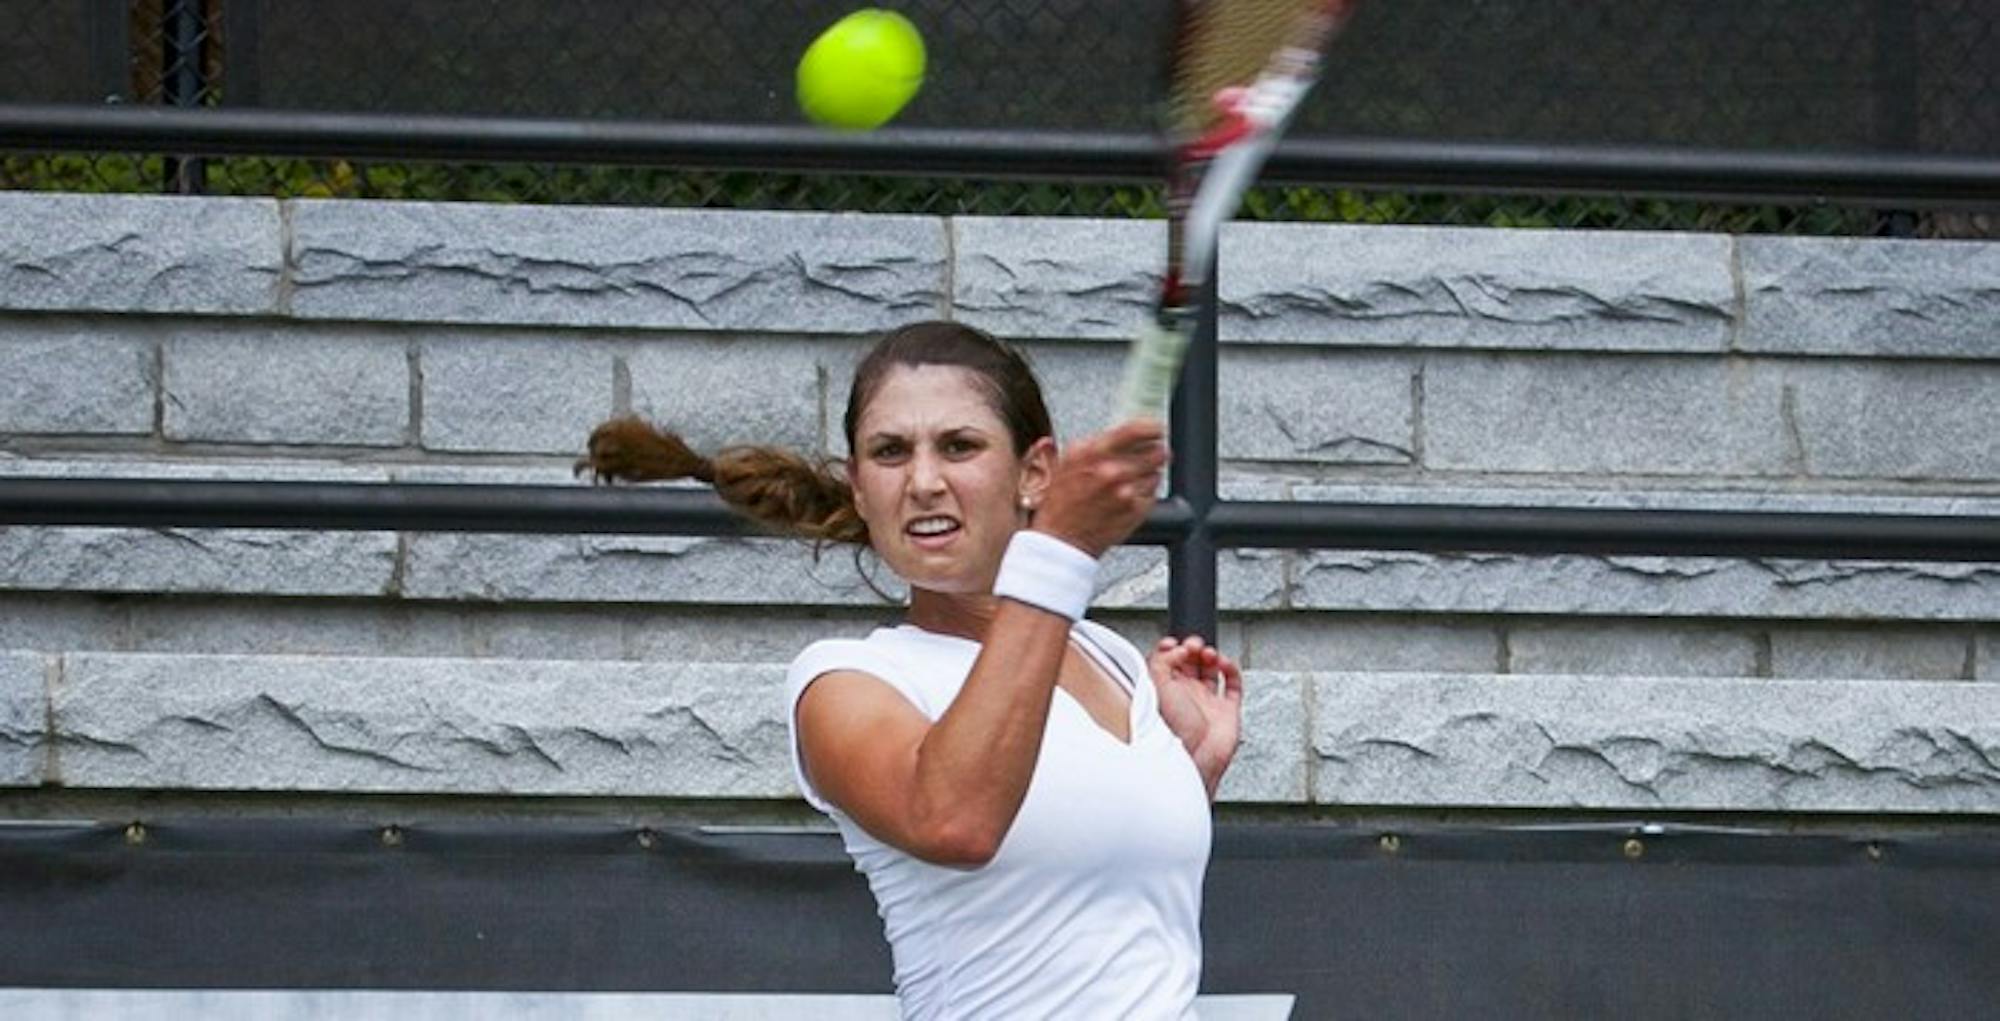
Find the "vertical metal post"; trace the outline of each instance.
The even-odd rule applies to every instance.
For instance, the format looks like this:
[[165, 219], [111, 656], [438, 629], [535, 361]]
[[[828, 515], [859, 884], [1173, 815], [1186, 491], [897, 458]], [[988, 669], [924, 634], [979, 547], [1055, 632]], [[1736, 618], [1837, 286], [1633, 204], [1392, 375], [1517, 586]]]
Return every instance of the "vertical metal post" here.
[[1219, 463], [1218, 424], [1219, 394], [1219, 365], [1217, 324], [1218, 262], [1214, 258], [1198, 304], [1199, 317], [1171, 403], [1169, 440], [1173, 458], [1169, 473], [1169, 495], [1185, 502], [1193, 515], [1185, 533], [1169, 544], [1169, 633], [1182, 636], [1197, 634], [1214, 641], [1218, 622], [1217, 591], [1217, 552], [1207, 520], [1218, 499]]
[[255, 107], [261, 104], [261, 67], [260, 54], [261, 36], [260, 3], [236, 0], [223, 5], [222, 55], [220, 67], [221, 91], [218, 104], [239, 107]]
[[[189, 107], [201, 105], [203, 91], [202, 42], [205, 30], [201, 0], [168, 0], [163, 26], [163, 103], [170, 106]], [[186, 195], [201, 194], [205, 189], [205, 163], [199, 158], [168, 158], [165, 167], [169, 191]]]
[[[1908, 0], [1876, 0], [1873, 22], [1874, 36], [1873, 115], [1875, 144], [1888, 153], [1909, 154], [1918, 151], [1921, 137], [1920, 85], [1915, 22], [1916, 14]], [[1878, 233], [1909, 238], [1917, 234], [1917, 214], [1908, 210], [1883, 210], [1878, 212]]]
[[92, 84], [99, 102], [116, 103], [128, 100], [132, 74], [128, 8], [127, 0], [94, 0], [86, 6], [87, 28], [90, 52]]

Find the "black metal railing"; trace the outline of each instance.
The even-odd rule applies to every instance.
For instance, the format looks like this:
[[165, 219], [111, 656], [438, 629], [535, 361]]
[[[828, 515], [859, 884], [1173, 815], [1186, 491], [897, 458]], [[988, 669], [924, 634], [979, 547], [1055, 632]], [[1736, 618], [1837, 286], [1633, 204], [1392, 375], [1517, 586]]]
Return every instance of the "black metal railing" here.
[[[1101, 183], [1151, 182], [1166, 159], [1156, 137], [1143, 133], [891, 128], [865, 134], [830, 133], [802, 126], [256, 111], [0, 104], [0, 150], [49, 150], [565, 165], [608, 164], [765, 173], [820, 173], [987, 179], [1049, 179]], [[1283, 141], [1261, 175], [1264, 181], [1321, 186], [1501, 193], [1505, 192], [1951, 208], [2000, 207], [2000, 157], [1892, 152], [1767, 152], [1629, 145], [1582, 145], [1305, 137]]]
[[[1061, 182], [1110, 194], [1148, 195], [1162, 157], [1150, 135], [1065, 125], [952, 127], [924, 122], [856, 137], [752, 118], [728, 122], [487, 113], [233, 108], [221, 92], [196, 90], [197, 102], [144, 107], [0, 102], [0, 153], [132, 154], [169, 175], [164, 190], [215, 190], [213, 171], [227, 159], [619, 167], [764, 178], [786, 174], [931, 181]], [[2000, 562], [2000, 518], [1247, 502], [1219, 498], [1216, 327], [1211, 299], [1174, 401], [1170, 493], [1135, 539], [1170, 550], [1170, 621], [1175, 630], [1214, 633], [1217, 550], [1238, 547], [1312, 547]], [[1892, 211], [1911, 229], [1910, 210], [1985, 210], [2000, 205], [2000, 138], [1975, 111], [1961, 116], [1976, 143], [1922, 146], [1901, 134], [1839, 150], [1672, 146], [1626, 139], [1533, 142], [1512, 138], [1361, 137], [1308, 130], [1284, 144], [1267, 170], [1274, 187], [1375, 189], [1375, 193], [1529, 194], [1562, 200], [1783, 202], [1793, 209]], [[16, 478], [0, 480], [0, 523], [35, 524], [558, 532], [613, 531], [705, 535], [748, 534], [710, 495], [564, 488], [311, 483]], [[155, 76], [162, 82], [209, 64], [201, 33], [265, 31], [299, 10], [277, 0], [153, 0], [159, 25], [185, 32]], [[1992, 86], [1986, 69], [1891, 82], [1868, 94], [1940, 102], [1962, 78], [1975, 95]], [[1898, 23], [1898, 7], [1869, 3], [1876, 45], [1932, 30]], [[1785, 27], [1827, 29], [1838, 20], [1816, 10]], [[1948, 0], [1913, 0], [1907, 9], [1931, 19]], [[1960, 35], [1993, 31], [1969, 9]], [[92, 37], [115, 36], [99, 3]], [[1883, 50], [1875, 67], [1916, 74]], [[1478, 18], [1535, 1], [1478, 5]], [[270, 99], [269, 79], [241, 91]], [[1768, 0], [1748, 7], [1797, 8], [1790, 0]], [[1587, 5], [1599, 19], [1616, 5]]]
[[[1952, 209], [1923, 214], [1880, 203], [1876, 192], [1628, 190], [1622, 174], [1587, 192], [1534, 188], [1533, 177], [1480, 178], [1478, 171], [1601, 147], [1749, 158], [1789, 153], [2000, 157], [2000, 8], [1981, 0], [1762, 0], [1701, 6], [1672, 0], [1583, 5], [1570, 0], [1387, 0], [1369, 5], [1344, 39], [1292, 134], [1304, 145], [1367, 138], [1379, 153], [1465, 147], [1452, 172], [1273, 178], [1245, 201], [1247, 218], [1839, 234], [2000, 234], [1993, 216]], [[119, 104], [127, 107], [518, 119], [586, 124], [673, 123], [742, 128], [801, 125], [791, 93], [791, 66], [811, 35], [853, 6], [843, 0], [693, 0], [637, 6], [617, 0], [437, 0], [419, 6], [366, 0], [329, 7], [300, 0], [0, 0], [21, 29], [0, 37], [0, 104]], [[678, 164], [538, 162], [530, 152], [300, 153], [270, 149], [205, 156], [95, 148], [25, 150], [0, 160], [0, 189], [102, 190], [984, 214], [1160, 215], [1158, 191], [1059, 172], [1036, 181], [939, 171], [877, 178], [866, 164], [733, 174]], [[902, 0], [931, 43], [928, 84], [898, 124], [921, 130], [1138, 137], [1153, 123], [1169, 0]]]

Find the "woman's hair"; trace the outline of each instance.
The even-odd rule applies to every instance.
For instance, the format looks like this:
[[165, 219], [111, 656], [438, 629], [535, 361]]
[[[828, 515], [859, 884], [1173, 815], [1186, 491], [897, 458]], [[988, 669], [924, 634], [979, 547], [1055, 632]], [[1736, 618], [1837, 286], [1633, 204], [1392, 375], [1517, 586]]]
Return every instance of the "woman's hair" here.
[[[602, 423], [590, 436], [587, 453], [575, 468], [601, 482], [636, 482], [691, 478], [711, 484], [726, 503], [745, 516], [777, 531], [823, 542], [868, 544], [868, 532], [855, 507], [851, 488], [837, 460], [807, 456], [778, 447], [750, 445], [725, 447], [707, 459], [690, 448], [681, 437], [630, 415]], [[855, 449], [858, 420], [894, 368], [929, 365], [957, 367], [969, 371], [1009, 431], [1017, 457], [1054, 431], [1038, 383], [1022, 354], [980, 330], [953, 322], [927, 321], [898, 328], [884, 335], [856, 367], [843, 424], [849, 450]]]

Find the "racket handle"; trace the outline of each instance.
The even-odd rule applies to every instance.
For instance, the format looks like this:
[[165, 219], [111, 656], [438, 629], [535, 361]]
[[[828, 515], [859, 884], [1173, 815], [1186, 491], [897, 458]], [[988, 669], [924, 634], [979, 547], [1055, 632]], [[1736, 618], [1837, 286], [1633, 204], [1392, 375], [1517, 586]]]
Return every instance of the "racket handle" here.
[[1156, 320], [1148, 321], [1128, 354], [1119, 393], [1117, 423], [1140, 418], [1167, 419], [1169, 403], [1191, 335], [1191, 328]]

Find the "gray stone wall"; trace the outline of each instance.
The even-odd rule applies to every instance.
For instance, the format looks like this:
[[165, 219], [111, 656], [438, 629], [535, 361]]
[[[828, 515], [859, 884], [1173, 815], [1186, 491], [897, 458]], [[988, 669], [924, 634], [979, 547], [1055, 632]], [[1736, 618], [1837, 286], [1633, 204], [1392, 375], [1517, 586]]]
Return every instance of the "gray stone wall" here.
[[[847, 375], [868, 334], [918, 317], [952, 316], [1020, 341], [1039, 368], [1064, 436], [1099, 428], [1127, 337], [1149, 303], [1162, 242], [1159, 223], [3, 194], [0, 207], [0, 474], [571, 484], [567, 465], [597, 419], [632, 410], [679, 426], [699, 445], [771, 441], [838, 456]], [[790, 654], [816, 636], [859, 633], [896, 615], [865, 580], [895, 588], [871, 563], [773, 540], [0, 527], [0, 784], [28, 792], [157, 791], [789, 799], [777, 681]], [[1221, 269], [1224, 495], [1259, 499], [2000, 514], [2000, 244], [1236, 223], [1224, 234]], [[2000, 639], [2000, 565], [1835, 561], [1244, 550], [1222, 556], [1223, 643], [1250, 667], [1249, 736], [1224, 800], [1298, 806], [1987, 813], [1999, 808]], [[1140, 638], [1161, 626], [1166, 569], [1157, 551], [1129, 548], [1112, 556], [1097, 605], [1103, 619]]]

